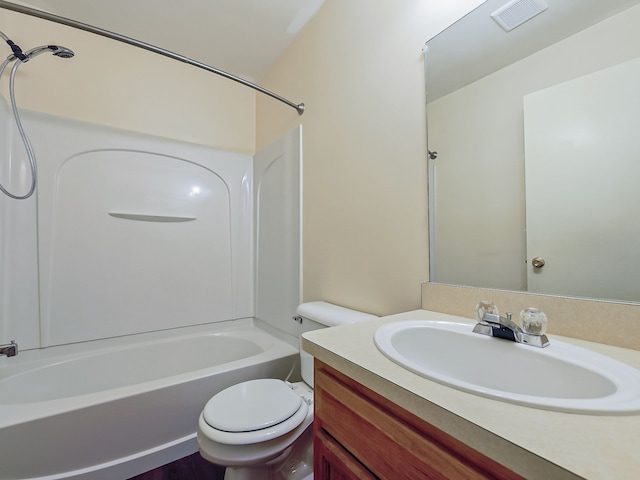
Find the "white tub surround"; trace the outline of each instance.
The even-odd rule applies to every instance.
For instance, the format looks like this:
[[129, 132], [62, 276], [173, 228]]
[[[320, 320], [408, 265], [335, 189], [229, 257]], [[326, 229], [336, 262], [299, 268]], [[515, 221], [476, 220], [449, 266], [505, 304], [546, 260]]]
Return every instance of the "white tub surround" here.
[[[33, 198], [20, 202], [0, 197], [3, 219], [1, 260], [4, 267], [0, 287], [4, 307], [0, 313], [0, 330], [23, 350], [253, 316], [253, 257], [252, 156], [136, 133], [25, 110], [22, 116], [38, 159], [38, 189]], [[24, 149], [13, 134], [12, 161], [19, 164]]]
[[[566, 479], [615, 480], [636, 479], [640, 468], [639, 446], [640, 415], [604, 416], [562, 413], [515, 405], [464, 392], [423, 378], [387, 359], [376, 347], [373, 339], [376, 328], [388, 322], [413, 319], [440, 320], [474, 323], [471, 319], [424, 310], [417, 310], [362, 323], [306, 333], [303, 340], [303, 348], [320, 360], [340, 371], [438, 428], [528, 479]], [[556, 336], [549, 334], [551, 343], [554, 338], [599, 352], [640, 369], [640, 352], [627, 349]]]
[[[17, 340], [19, 355], [0, 359], [0, 480], [35, 479], [123, 480], [197, 451], [195, 435], [199, 413], [212, 395], [233, 384], [255, 378], [285, 378], [297, 363], [298, 330], [291, 317], [300, 301], [300, 130], [295, 131], [253, 156], [32, 112], [22, 115], [38, 158], [38, 194], [19, 202], [0, 195], [0, 339]], [[9, 180], [11, 190], [21, 191], [22, 146], [13, 129], [4, 100], [0, 97], [0, 136], [6, 161], [0, 163], [0, 175]]]
[[[276, 328], [291, 334], [290, 320], [300, 300], [300, 130], [293, 131], [254, 156], [176, 141], [25, 110], [22, 116], [38, 159], [38, 194], [23, 202], [0, 196], [0, 263], [4, 266], [0, 281], [0, 338], [15, 339], [22, 350], [72, 343], [261, 315]], [[4, 153], [11, 161], [0, 162], [0, 169], [20, 170], [24, 148], [12, 128], [4, 100], [0, 98], [0, 117], [4, 126], [1, 137], [11, 139], [11, 150]], [[23, 182], [17, 178], [8, 187], [19, 191]]]

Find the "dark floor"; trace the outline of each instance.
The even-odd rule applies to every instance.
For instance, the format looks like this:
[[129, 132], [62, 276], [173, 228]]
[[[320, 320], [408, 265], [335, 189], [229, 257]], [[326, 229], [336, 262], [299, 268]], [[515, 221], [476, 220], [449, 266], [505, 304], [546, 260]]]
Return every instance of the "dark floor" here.
[[224, 474], [224, 468], [210, 463], [205, 460], [197, 452], [187, 457], [183, 458], [171, 463], [134, 477], [129, 480], [223, 480]]

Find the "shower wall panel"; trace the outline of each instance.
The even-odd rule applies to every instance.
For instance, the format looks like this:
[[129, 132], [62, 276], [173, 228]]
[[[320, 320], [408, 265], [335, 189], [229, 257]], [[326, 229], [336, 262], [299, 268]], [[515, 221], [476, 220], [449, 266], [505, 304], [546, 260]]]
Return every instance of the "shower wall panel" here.
[[[0, 343], [5, 343], [10, 340], [17, 340], [20, 348], [30, 348], [39, 344], [38, 314], [39, 310], [37, 276], [37, 250], [36, 199], [35, 195], [25, 200], [13, 200], [0, 192]], [[4, 97], [0, 96], [0, 179], [4, 187], [13, 193], [23, 195], [28, 191], [31, 178], [28, 165], [28, 158], [19, 136], [11, 113], [11, 109]]]
[[[38, 272], [31, 272], [31, 287], [39, 280], [40, 316], [27, 319], [31, 329], [40, 331], [39, 347], [253, 316], [253, 267], [251, 179], [252, 156], [229, 152], [26, 111], [24, 121], [38, 156], [39, 174], [37, 223], [32, 212], [31, 223], [38, 226]], [[21, 255], [28, 262], [29, 254]]]
[[302, 128], [298, 127], [256, 154], [254, 161], [254, 194], [256, 253], [256, 317], [289, 334], [298, 335], [299, 324], [291, 320], [301, 300], [301, 222]]

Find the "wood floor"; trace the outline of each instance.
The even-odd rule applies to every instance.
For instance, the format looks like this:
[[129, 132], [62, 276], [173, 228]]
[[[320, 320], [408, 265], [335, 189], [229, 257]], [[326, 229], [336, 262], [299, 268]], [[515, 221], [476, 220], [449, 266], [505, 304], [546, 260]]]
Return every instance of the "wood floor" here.
[[196, 452], [194, 454], [171, 463], [134, 477], [129, 480], [223, 480], [224, 474], [224, 468], [210, 463], [206, 461]]

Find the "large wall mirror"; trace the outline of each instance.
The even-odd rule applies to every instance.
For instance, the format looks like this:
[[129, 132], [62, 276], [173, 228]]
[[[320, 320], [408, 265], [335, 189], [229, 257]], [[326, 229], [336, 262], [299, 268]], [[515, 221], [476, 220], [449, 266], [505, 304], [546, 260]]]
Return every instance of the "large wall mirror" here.
[[[491, 16], [509, 0], [490, 0], [429, 41], [425, 55], [427, 95], [428, 147], [432, 153], [429, 165], [430, 281], [441, 283], [640, 303], [640, 27], [640, 0], [547, 0], [541, 3], [543, 11], [508, 32]], [[538, 1], [516, 1], [515, 20], [526, 17]]]

